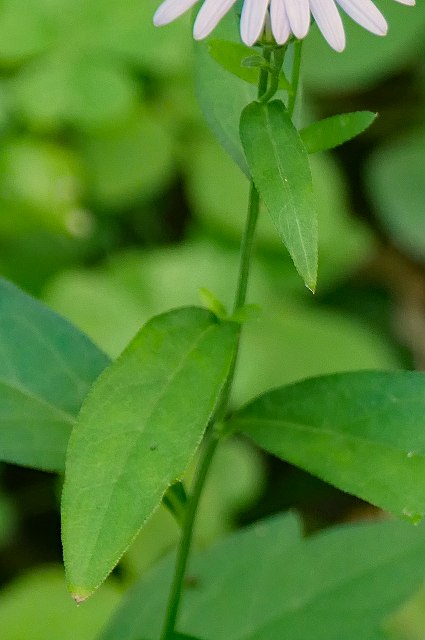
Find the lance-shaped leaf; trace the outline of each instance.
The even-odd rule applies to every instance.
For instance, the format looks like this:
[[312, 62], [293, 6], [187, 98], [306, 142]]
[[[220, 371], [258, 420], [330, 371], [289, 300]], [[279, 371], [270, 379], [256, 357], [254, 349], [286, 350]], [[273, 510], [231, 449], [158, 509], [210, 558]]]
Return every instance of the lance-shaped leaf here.
[[180, 309], [155, 317], [145, 325], [119, 358], [100, 376], [83, 406], [68, 449], [62, 507], [64, 558], [70, 590], [76, 600], [81, 601], [95, 590], [113, 568], [147, 519], [158, 505], [166, 489], [183, 475], [199, 443], [216, 406], [231, 365], [239, 329], [235, 323], [218, 321], [214, 315], [206, 310], [193, 307]]
[[425, 374], [414, 372], [356, 372], [314, 378], [269, 392], [234, 414], [230, 425], [251, 437], [260, 447], [338, 487], [394, 514], [418, 522], [425, 514]]
[[5, 280], [0, 279], [0, 460], [51, 471], [63, 471], [66, 449], [71, 429], [82, 403], [91, 385], [108, 363], [108, 359], [84, 334], [44, 305], [21, 291]]
[[317, 220], [312, 181], [307, 152], [282, 102], [277, 100], [266, 104], [254, 102], [247, 106], [242, 113], [240, 124], [240, 134], [248, 165], [256, 187], [268, 210], [271, 217], [297, 268], [307, 287], [314, 291], [317, 277]]
[[[195, 555], [190, 568], [191, 584], [186, 587], [179, 619], [179, 629], [189, 634], [210, 640], [308, 640], [383, 640], [386, 636], [381, 628], [387, 615], [413, 593], [424, 578], [425, 539], [422, 527], [416, 528], [402, 522], [389, 522], [340, 527], [322, 532], [306, 539], [300, 538], [294, 517], [281, 515], [261, 522], [227, 537], [202, 554]], [[141, 637], [159, 638], [173, 566], [169, 558], [145, 577], [127, 594], [100, 640], [137, 640]]]
[[301, 139], [307, 150], [310, 154], [327, 150], [332, 149], [339, 146], [362, 133], [373, 123], [377, 116], [376, 113], [365, 111], [355, 112], [337, 115], [326, 118], [316, 122], [303, 129], [299, 132]]

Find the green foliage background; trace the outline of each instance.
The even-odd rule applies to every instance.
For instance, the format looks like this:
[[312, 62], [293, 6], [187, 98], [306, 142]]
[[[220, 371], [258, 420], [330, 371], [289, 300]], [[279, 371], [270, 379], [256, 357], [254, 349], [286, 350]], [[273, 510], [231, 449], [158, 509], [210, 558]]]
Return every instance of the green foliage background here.
[[[150, 315], [184, 304], [198, 304], [200, 287], [207, 287], [229, 305], [234, 291], [240, 235], [246, 208], [248, 180], [212, 138], [195, 100], [189, 18], [157, 31], [150, 22], [158, 0], [0, 0], [0, 274], [42, 299], [85, 331], [109, 356], [116, 356]], [[337, 112], [365, 109], [381, 113], [377, 122], [364, 136], [334, 152], [313, 156], [312, 166], [319, 207], [319, 284], [315, 299], [304, 289], [265, 212], [261, 220], [249, 299], [268, 310], [246, 327], [233, 401], [235, 407], [270, 387], [314, 375], [367, 368], [388, 369], [425, 367], [425, 219], [424, 215], [425, 143], [425, 4], [410, 10], [387, 0], [378, 3], [389, 20], [390, 32], [385, 40], [371, 36], [347, 20], [347, 52], [333, 54], [314, 28], [305, 45], [303, 106], [297, 116], [300, 125]], [[82, 617], [70, 605], [57, 568], [42, 565], [60, 562], [57, 508], [60, 488], [56, 477], [2, 465], [0, 503], [0, 622], [3, 640], [78, 638], [92, 640], [119, 599], [119, 591], [175, 542], [177, 531], [168, 513], [159, 510], [122, 561], [120, 569]], [[231, 440], [217, 457], [202, 506], [196, 539], [201, 546], [241, 522], [293, 506], [301, 508], [307, 530], [364, 515], [367, 508], [302, 473], [262, 456], [245, 441]], [[392, 622], [393, 633], [406, 640], [425, 639], [425, 628], [420, 595]]]

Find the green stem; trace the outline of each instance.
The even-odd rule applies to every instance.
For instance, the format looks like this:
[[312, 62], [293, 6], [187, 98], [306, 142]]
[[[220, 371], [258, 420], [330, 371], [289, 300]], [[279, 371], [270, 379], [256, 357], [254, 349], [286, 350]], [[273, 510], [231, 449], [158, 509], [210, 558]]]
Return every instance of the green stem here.
[[292, 68], [292, 75], [291, 79], [292, 93], [289, 95], [287, 108], [289, 116], [292, 118], [295, 108], [299, 85], [300, 75], [300, 71], [302, 51], [302, 40], [297, 40], [294, 45], [294, 56]]
[[196, 472], [191, 494], [186, 506], [186, 514], [177, 556], [174, 575], [169, 598], [167, 612], [163, 629], [161, 640], [172, 640], [175, 629], [179, 607], [182, 595], [182, 590], [193, 534], [194, 523], [199, 502], [207, 474], [219, 440], [214, 431], [210, 430], [206, 437]]
[[234, 305], [234, 312], [245, 304], [249, 272], [254, 239], [254, 234], [258, 218], [259, 210], [259, 194], [251, 181], [250, 187], [248, 211], [247, 219], [241, 243], [241, 255], [238, 281]]
[[[219, 441], [219, 435], [215, 429], [209, 428], [207, 432], [203, 445], [195, 476], [186, 505], [186, 510], [180, 543], [178, 548], [174, 574], [161, 636], [161, 640], [173, 640], [182, 594], [184, 580], [192, 541], [195, 520], [199, 503], [209, 468]], [[255, 230], [259, 212], [259, 197], [254, 185], [251, 180], [247, 219], [241, 243], [241, 252], [238, 281], [235, 297], [234, 308], [236, 310], [245, 304], [249, 273], [250, 262], [253, 246]], [[228, 377], [219, 405], [215, 413], [212, 423], [217, 423], [224, 419], [226, 413], [235, 372], [239, 346], [239, 339]], [[268, 70], [261, 69], [257, 94], [259, 98], [267, 92], [268, 80]], [[264, 58], [269, 62], [271, 54], [270, 50], [264, 49]]]
[[281, 47], [273, 49], [273, 63], [272, 70], [270, 76], [270, 81], [268, 90], [258, 95], [260, 102], [265, 103], [271, 100], [279, 89], [279, 83], [281, 71], [286, 51], [286, 47]]

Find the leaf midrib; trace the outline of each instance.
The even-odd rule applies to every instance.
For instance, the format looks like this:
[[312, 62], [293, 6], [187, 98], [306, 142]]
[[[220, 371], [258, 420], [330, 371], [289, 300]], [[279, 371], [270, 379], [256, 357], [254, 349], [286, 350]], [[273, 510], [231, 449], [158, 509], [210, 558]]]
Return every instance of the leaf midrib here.
[[[285, 179], [282, 173], [281, 161], [274, 134], [272, 128], [270, 113], [269, 109], [265, 109], [266, 130], [267, 130], [278, 169], [279, 175], [283, 184], [286, 185]], [[304, 242], [303, 236], [301, 232], [298, 216], [296, 214], [295, 221], [302, 251], [304, 255], [304, 260], [306, 271], [311, 278], [308, 254]], [[289, 186], [285, 191], [293, 210], [298, 209], [295, 207], [293, 193]], [[287, 211], [284, 215], [285, 219], [285, 225], [289, 235], [289, 219]], [[283, 210], [285, 210], [284, 206]]]
[[[243, 431], [243, 425], [262, 426], [272, 425], [272, 426], [302, 431], [316, 435], [337, 436], [344, 438], [350, 442], [357, 442], [367, 446], [372, 443], [376, 446], [406, 455], [413, 449], [411, 447], [405, 450], [397, 446], [381, 440], [375, 439], [371, 437], [366, 437], [356, 436], [340, 430], [313, 426], [292, 420], [285, 420], [269, 418], [249, 418], [235, 417], [231, 422]], [[419, 453], [415, 450], [415, 458], [420, 458], [425, 460], [425, 454]], [[356, 423], [348, 423], [348, 425], [355, 425]], [[256, 436], [252, 436], [254, 440]]]
[[0, 378], [0, 385], [26, 398], [48, 410], [50, 412], [57, 415], [61, 420], [73, 426], [75, 423], [75, 416], [52, 404], [44, 398], [33, 393], [29, 389], [14, 382], [13, 383], [4, 379]]
[[[176, 377], [182, 370], [186, 361], [193, 353], [208, 333], [217, 328], [217, 324], [211, 324], [199, 334], [188, 351], [184, 355], [178, 365], [169, 376], [162, 388], [160, 389], [156, 398], [153, 402], [149, 413], [144, 420], [145, 425], [148, 423], [157, 408], [160, 401], [165, 395], [170, 385]], [[139, 432], [132, 447], [130, 449], [119, 474], [114, 483], [110, 485], [111, 489], [107, 501], [105, 500], [107, 507], [103, 510], [103, 514], [96, 532], [96, 536], [91, 547], [91, 551], [86, 563], [86, 570], [90, 565], [93, 555], [93, 550], [95, 549], [102, 530], [104, 522], [109, 511], [109, 507], [113, 493], [122, 476], [128, 471], [127, 466], [127, 462], [137, 447], [139, 440], [145, 432], [145, 430]], [[138, 534], [143, 524], [149, 517], [152, 513], [149, 513], [142, 522], [132, 538], [123, 550], [120, 550], [118, 557], [115, 557], [112, 563], [114, 565], [122, 556], [125, 551]], [[73, 591], [82, 590], [88, 590], [84, 585], [71, 585]], [[90, 592], [92, 592], [98, 587], [97, 583], [94, 587], [90, 586]], [[165, 493], [169, 485], [164, 488], [162, 495]], [[160, 495], [159, 501], [162, 499]]]

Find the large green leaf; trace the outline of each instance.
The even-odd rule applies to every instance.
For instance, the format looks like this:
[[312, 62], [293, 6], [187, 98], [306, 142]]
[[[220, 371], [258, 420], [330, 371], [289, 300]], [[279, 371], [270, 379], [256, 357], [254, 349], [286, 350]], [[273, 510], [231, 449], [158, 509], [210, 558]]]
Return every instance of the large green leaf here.
[[65, 563], [70, 589], [76, 599], [84, 599], [93, 592], [112, 569], [160, 501], [167, 488], [184, 474], [215, 408], [231, 364], [239, 329], [234, 323], [218, 321], [214, 315], [202, 309], [190, 307], [173, 311], [154, 318], [145, 325], [119, 358], [99, 379], [83, 405], [77, 425], [73, 432], [68, 451], [63, 499], [63, 538]]
[[[184, 632], [213, 640], [305, 640], [310, 637], [319, 640], [380, 640], [385, 637], [379, 630], [384, 617], [409, 596], [422, 581], [425, 571], [425, 538], [422, 530], [401, 522], [391, 522], [336, 528], [303, 540], [299, 536], [295, 520], [292, 516], [279, 516], [262, 522], [226, 538], [207, 551], [194, 557], [190, 570], [191, 580], [185, 591], [178, 628]], [[140, 637], [158, 638], [172, 572], [172, 559], [168, 559], [130, 591], [100, 640], [136, 640]]]
[[425, 514], [425, 375], [417, 372], [356, 372], [314, 378], [267, 393], [235, 414], [231, 422], [233, 428], [241, 430], [266, 450], [300, 467], [345, 491], [355, 495], [395, 514], [418, 522]]
[[93, 382], [108, 363], [108, 358], [72, 325], [36, 300], [20, 291], [7, 281], [0, 279], [0, 460], [53, 471], [62, 471], [64, 467], [65, 453], [70, 432], [83, 400]]
[[254, 101], [243, 110], [240, 123], [240, 135], [250, 171], [256, 187], [267, 208], [272, 219], [295, 264], [298, 271], [308, 287], [314, 291], [317, 277], [317, 220], [311, 173], [306, 150], [282, 102], [277, 100], [263, 105]]

